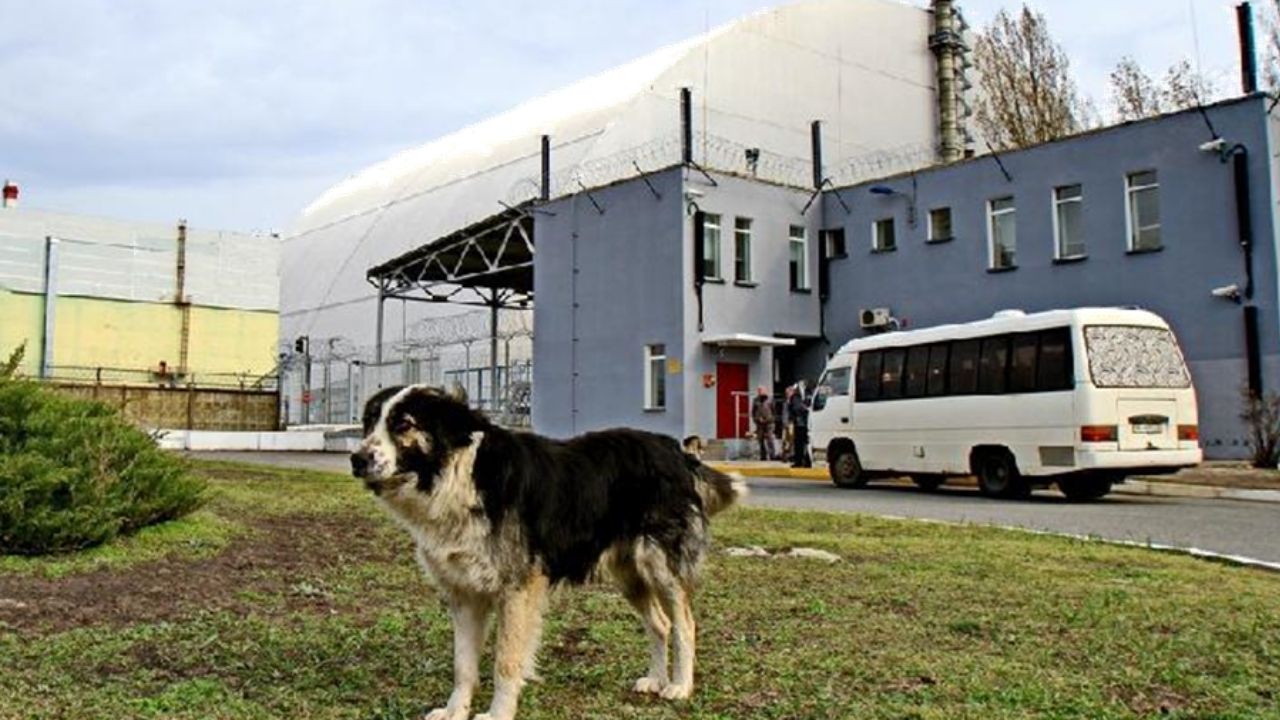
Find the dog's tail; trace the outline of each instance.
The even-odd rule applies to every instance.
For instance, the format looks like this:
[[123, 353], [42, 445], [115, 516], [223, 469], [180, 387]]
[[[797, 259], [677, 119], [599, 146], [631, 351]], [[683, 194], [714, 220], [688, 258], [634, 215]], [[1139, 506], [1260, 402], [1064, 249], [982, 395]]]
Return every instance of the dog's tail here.
[[704, 464], [691, 455], [686, 455], [686, 459], [695, 477], [695, 487], [702, 501], [705, 512], [709, 516], [714, 515], [730, 507], [747, 496], [749, 490], [743, 476], [737, 473], [725, 473]]

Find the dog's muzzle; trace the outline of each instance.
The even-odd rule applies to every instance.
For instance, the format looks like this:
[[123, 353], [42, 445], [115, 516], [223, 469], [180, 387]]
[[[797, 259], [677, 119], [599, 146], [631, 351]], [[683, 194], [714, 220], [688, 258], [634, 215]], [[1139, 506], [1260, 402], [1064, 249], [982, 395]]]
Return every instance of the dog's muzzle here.
[[363, 481], [366, 488], [376, 494], [381, 494], [386, 491], [391, 490], [403, 485], [411, 479], [413, 473], [396, 473], [383, 477], [376, 472], [369, 453], [363, 450], [359, 450], [350, 454], [351, 472], [354, 477]]

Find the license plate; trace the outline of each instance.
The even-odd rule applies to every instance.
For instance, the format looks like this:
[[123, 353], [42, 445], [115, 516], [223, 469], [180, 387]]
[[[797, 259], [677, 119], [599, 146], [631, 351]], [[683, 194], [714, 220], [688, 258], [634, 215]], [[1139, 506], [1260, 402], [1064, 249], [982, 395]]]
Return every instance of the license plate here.
[[1144, 424], [1135, 424], [1131, 425], [1133, 434], [1162, 434], [1164, 430], [1164, 425], [1160, 424]]

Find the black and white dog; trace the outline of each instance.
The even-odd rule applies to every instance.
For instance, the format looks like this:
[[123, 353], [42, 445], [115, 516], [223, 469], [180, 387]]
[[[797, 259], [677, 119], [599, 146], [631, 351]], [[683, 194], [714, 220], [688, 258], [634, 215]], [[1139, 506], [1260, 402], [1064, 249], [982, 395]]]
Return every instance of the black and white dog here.
[[[501, 429], [453, 395], [423, 386], [382, 390], [365, 405], [363, 442], [351, 458], [352, 470], [417, 541], [417, 560], [447, 601], [454, 628], [455, 686], [446, 706], [428, 713], [427, 720], [466, 720], [478, 680], [478, 661], [490, 615], [496, 612], [495, 691], [489, 711], [476, 719], [511, 720], [523, 682], [533, 676], [547, 589], [557, 583], [581, 584], [599, 568], [608, 571], [640, 616], [650, 640], [649, 673], [637, 680], [633, 690], [672, 699], [688, 698], [693, 688], [695, 631], [691, 600], [696, 572], [708, 545], [708, 516], [728, 507], [746, 493], [742, 479], [720, 473], [685, 453], [673, 438], [635, 430], [607, 430], [562, 441]], [[668, 668], [668, 639], [673, 658]]]

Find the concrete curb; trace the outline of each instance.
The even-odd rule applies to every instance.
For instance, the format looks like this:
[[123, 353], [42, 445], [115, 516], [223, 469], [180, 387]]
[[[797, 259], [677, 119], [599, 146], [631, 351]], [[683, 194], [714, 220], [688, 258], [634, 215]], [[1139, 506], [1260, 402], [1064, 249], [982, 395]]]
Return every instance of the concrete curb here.
[[[1280, 503], [1280, 490], [1265, 490], [1236, 488], [1145, 480], [1133, 478], [1114, 488], [1113, 493], [1124, 495], [1237, 500], [1242, 501]], [[770, 477], [829, 482], [829, 477], [826, 468], [792, 468], [781, 464], [756, 463], [709, 462], [710, 466], [724, 472], [735, 472], [747, 477]], [[906, 487], [911, 485], [906, 481], [889, 481], [894, 485]]]

